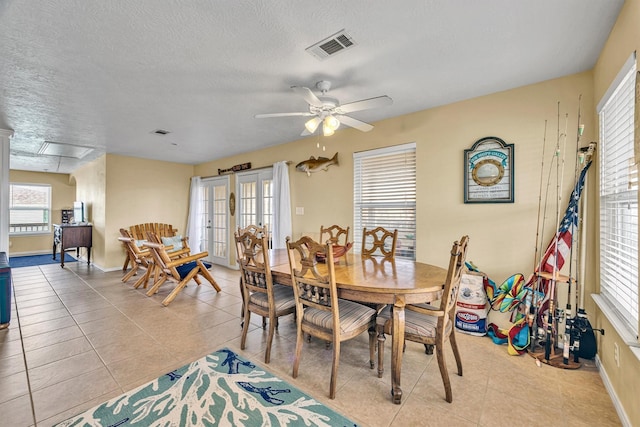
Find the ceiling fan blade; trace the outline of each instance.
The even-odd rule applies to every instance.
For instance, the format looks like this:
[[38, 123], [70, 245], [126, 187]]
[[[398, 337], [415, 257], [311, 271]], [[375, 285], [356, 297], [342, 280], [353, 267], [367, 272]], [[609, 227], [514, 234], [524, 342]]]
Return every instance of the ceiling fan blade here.
[[312, 135], [312, 133], [310, 132], [305, 128], [301, 134], [301, 136], [305, 136]]
[[367, 132], [373, 129], [373, 126], [367, 123], [353, 118], [349, 116], [343, 115], [335, 115], [341, 123], [348, 126], [359, 130], [365, 132]]
[[322, 107], [323, 105], [322, 101], [307, 87], [296, 86], [292, 86], [291, 89], [302, 96], [308, 104], [318, 107]]
[[290, 113], [276, 113], [258, 114], [253, 117], [258, 118], [265, 118], [278, 117], [299, 116], [312, 116], [315, 114], [308, 112], [292, 112]]
[[338, 114], [344, 114], [362, 110], [376, 108], [393, 104], [393, 99], [385, 95], [385, 96], [376, 97], [368, 99], [353, 102], [341, 105], [334, 110]]

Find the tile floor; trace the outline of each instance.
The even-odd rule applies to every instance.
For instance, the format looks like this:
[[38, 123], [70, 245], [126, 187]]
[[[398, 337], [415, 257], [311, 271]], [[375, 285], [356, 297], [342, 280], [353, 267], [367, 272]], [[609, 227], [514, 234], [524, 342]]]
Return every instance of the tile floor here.
[[[57, 264], [13, 269], [14, 300], [10, 329], [0, 331], [0, 426], [50, 426], [226, 345], [263, 367], [264, 333], [259, 318], [253, 318], [246, 351], [240, 351], [240, 298], [237, 271], [213, 266], [212, 273], [223, 289], [218, 294], [208, 285], [189, 285], [168, 308], [160, 304], [173, 285], [164, 285], [156, 296], [148, 297], [129, 283], [121, 283], [121, 271], [104, 273], [83, 263], [68, 263], [63, 270]], [[389, 370], [381, 380], [368, 366], [367, 335], [343, 344], [338, 379], [338, 391], [336, 400], [328, 400], [331, 353], [320, 341], [305, 344], [299, 378], [290, 378], [295, 340], [295, 324], [291, 316], [282, 319], [273, 346], [271, 361], [267, 369], [364, 426], [548, 426], [557, 423], [567, 426], [617, 426], [620, 421], [592, 361], [587, 361], [580, 370], [567, 371], [543, 365], [539, 368], [529, 356], [509, 356], [505, 347], [496, 345], [488, 338], [458, 334], [463, 359], [464, 377], [456, 376], [452, 353], [448, 353], [454, 401], [450, 404], [446, 402], [435, 356], [426, 356], [421, 345], [408, 342], [404, 358], [402, 377], [404, 395], [402, 405], [391, 404]], [[386, 354], [388, 368], [390, 352], [388, 348]]]

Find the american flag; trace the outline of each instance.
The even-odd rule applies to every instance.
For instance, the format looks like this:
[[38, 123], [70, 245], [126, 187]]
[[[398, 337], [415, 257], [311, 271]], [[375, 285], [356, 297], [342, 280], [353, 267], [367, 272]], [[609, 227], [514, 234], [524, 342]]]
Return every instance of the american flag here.
[[[557, 271], [561, 270], [565, 262], [570, 256], [573, 239], [572, 234], [577, 227], [578, 223], [578, 210], [581, 193], [583, 189], [586, 173], [591, 164], [591, 160], [583, 167], [575, 187], [572, 192], [566, 212], [560, 224], [559, 229], [546, 250], [540, 264], [540, 270], [551, 273], [555, 270]], [[556, 259], [556, 243], [557, 245], [557, 262]]]

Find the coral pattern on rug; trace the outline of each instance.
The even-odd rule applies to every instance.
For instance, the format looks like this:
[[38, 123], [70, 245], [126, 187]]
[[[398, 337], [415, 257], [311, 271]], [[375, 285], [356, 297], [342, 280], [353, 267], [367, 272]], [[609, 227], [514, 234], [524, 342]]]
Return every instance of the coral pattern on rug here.
[[277, 426], [357, 426], [354, 422], [349, 420], [275, 376], [258, 368], [251, 362], [242, 358], [229, 349], [223, 348], [196, 361], [80, 414], [57, 425], [58, 427], [79, 426]]

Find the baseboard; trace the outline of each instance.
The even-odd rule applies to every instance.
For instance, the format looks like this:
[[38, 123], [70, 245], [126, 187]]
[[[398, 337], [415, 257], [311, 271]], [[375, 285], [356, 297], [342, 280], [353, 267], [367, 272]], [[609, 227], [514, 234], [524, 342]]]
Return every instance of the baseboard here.
[[50, 250], [41, 250], [39, 251], [18, 252], [9, 252], [9, 257], [30, 256], [47, 254], [52, 255], [52, 251]]
[[598, 356], [596, 354], [596, 365], [597, 367], [604, 385], [610, 397], [618, 415], [623, 426], [626, 427], [633, 427], [624, 409], [621, 404], [604, 368], [601, 363]]

